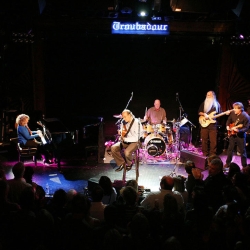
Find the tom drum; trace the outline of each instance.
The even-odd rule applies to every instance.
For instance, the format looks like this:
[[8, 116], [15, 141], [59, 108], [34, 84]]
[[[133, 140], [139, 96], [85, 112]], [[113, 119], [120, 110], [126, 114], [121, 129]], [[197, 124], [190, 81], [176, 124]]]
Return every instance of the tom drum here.
[[154, 129], [152, 125], [148, 123], [146, 126], [147, 128], [147, 133], [149, 134], [154, 132]]

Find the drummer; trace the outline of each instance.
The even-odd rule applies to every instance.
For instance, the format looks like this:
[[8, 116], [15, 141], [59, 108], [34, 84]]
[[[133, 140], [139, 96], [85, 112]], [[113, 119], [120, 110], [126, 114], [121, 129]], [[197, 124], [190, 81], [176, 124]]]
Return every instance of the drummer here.
[[154, 102], [154, 107], [149, 108], [146, 113], [144, 117], [144, 120], [148, 122], [148, 123], [152, 125], [155, 124], [162, 124], [162, 123], [166, 124], [167, 119], [166, 117], [166, 113], [165, 109], [161, 107], [161, 103], [159, 99], [156, 99]]

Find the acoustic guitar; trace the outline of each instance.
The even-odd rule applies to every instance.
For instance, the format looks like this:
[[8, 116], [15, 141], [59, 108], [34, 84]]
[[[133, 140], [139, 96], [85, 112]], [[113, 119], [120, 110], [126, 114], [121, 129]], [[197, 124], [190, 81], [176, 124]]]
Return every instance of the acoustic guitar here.
[[121, 125], [120, 132], [120, 136], [119, 141], [122, 142], [124, 137], [125, 137], [126, 133], [127, 133], [127, 129], [125, 125], [126, 124], [121, 124], [120, 127]]
[[212, 123], [214, 123], [217, 121], [214, 119], [224, 115], [229, 111], [230, 112], [234, 110], [232, 109], [227, 111], [226, 111], [222, 113], [215, 115], [216, 113], [216, 111], [214, 111], [209, 114], [208, 113], [208, 117], [206, 120], [205, 116], [200, 116], [199, 118], [199, 122], [202, 127], [206, 127]]

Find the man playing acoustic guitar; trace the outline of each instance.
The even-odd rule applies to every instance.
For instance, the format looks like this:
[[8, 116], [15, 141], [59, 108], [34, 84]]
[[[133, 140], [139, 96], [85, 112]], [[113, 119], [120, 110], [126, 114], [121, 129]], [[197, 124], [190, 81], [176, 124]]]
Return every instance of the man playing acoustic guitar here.
[[[120, 133], [121, 137], [120, 142], [115, 143], [111, 148], [112, 155], [118, 167], [115, 171], [120, 171], [125, 168], [128, 172], [132, 167], [132, 153], [138, 149], [139, 144], [139, 140], [143, 135], [143, 128], [139, 120], [140, 119], [135, 118], [131, 111], [127, 109], [125, 109], [122, 113], [122, 117], [126, 124], [121, 124], [121, 129]], [[124, 158], [122, 157], [121, 152], [122, 149], [124, 149]]]
[[233, 112], [229, 116], [226, 123], [226, 127], [228, 132], [229, 140], [229, 144], [227, 152], [227, 158], [225, 166], [224, 164], [224, 168], [228, 167], [232, 160], [233, 152], [236, 143], [239, 152], [241, 155], [241, 163], [243, 168], [247, 166], [247, 155], [245, 146], [246, 144], [246, 131], [249, 129], [250, 119], [249, 115], [244, 111], [244, 107], [242, 103], [240, 102], [235, 102], [233, 105]]

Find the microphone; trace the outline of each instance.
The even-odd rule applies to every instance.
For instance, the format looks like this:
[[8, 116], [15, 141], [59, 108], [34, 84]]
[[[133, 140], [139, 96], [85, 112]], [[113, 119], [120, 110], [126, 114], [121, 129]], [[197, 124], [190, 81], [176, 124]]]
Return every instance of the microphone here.
[[133, 91], [131, 94], [131, 101], [133, 97]]
[[178, 93], [176, 93], [176, 102], [178, 99]]

